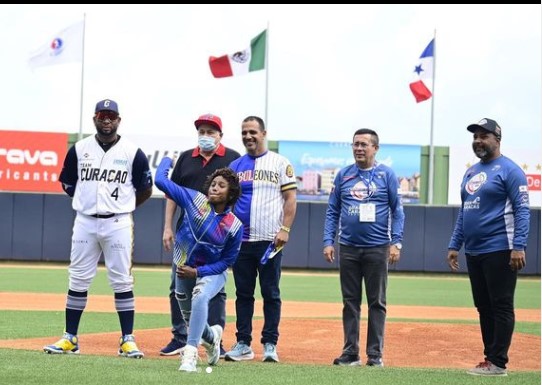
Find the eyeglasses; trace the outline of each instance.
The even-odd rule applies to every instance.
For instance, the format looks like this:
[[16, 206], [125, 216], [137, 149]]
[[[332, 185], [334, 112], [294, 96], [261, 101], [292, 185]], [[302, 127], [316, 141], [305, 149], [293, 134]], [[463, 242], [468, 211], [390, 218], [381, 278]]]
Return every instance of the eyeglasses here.
[[119, 115], [113, 112], [103, 111], [99, 112], [95, 116], [97, 120], [104, 121], [109, 118], [110, 121], [114, 121], [118, 119], [119, 117]]
[[352, 148], [356, 149], [358, 148], [365, 149], [369, 147], [369, 146], [373, 146], [372, 144], [363, 142], [356, 142], [351, 144]]

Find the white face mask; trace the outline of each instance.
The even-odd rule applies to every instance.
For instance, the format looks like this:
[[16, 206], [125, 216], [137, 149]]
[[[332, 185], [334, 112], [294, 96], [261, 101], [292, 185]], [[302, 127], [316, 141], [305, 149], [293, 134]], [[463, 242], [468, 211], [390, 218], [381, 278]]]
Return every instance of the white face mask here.
[[203, 151], [213, 151], [216, 147], [215, 139], [211, 137], [207, 136], [199, 136], [198, 141], [199, 148]]

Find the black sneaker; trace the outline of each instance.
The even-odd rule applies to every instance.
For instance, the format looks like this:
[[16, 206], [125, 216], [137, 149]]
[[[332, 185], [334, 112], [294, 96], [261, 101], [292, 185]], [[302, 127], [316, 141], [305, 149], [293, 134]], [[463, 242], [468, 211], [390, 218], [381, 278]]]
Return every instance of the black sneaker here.
[[160, 355], [163, 356], [168, 356], [179, 355], [182, 349], [186, 344], [179, 341], [175, 339], [173, 339], [168, 343], [169, 344], [160, 350]]
[[335, 359], [334, 358], [333, 365], [348, 366], [357, 366], [361, 365], [361, 363], [359, 355], [355, 355], [345, 354], [344, 353], [339, 357]]
[[384, 367], [384, 365], [383, 361], [381, 357], [369, 357], [366, 363], [366, 366], [380, 367]]

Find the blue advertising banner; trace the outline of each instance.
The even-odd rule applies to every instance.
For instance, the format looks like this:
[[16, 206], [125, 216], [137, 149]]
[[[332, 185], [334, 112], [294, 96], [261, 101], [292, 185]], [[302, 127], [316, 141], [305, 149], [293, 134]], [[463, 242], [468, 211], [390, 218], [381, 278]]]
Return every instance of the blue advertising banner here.
[[[298, 183], [298, 200], [319, 201], [327, 201], [335, 175], [341, 168], [354, 163], [353, 153], [350, 143], [344, 142], [282, 141], [278, 141], [279, 153], [289, 159], [294, 168]], [[419, 203], [420, 179], [421, 147], [416, 145], [395, 145], [381, 144], [376, 156], [376, 160], [393, 168], [399, 180], [404, 203]]]

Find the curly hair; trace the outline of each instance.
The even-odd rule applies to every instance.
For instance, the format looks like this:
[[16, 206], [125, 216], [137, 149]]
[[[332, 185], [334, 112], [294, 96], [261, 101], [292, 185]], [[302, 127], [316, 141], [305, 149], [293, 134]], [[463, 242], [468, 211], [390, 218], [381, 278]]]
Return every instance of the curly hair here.
[[227, 167], [225, 167], [216, 170], [209, 176], [203, 186], [203, 191], [206, 191], [208, 193], [210, 186], [212, 182], [217, 176], [221, 176], [228, 182], [229, 186], [228, 195], [228, 199], [226, 203], [227, 206], [233, 206], [241, 195], [241, 188], [238, 176], [233, 170]]

